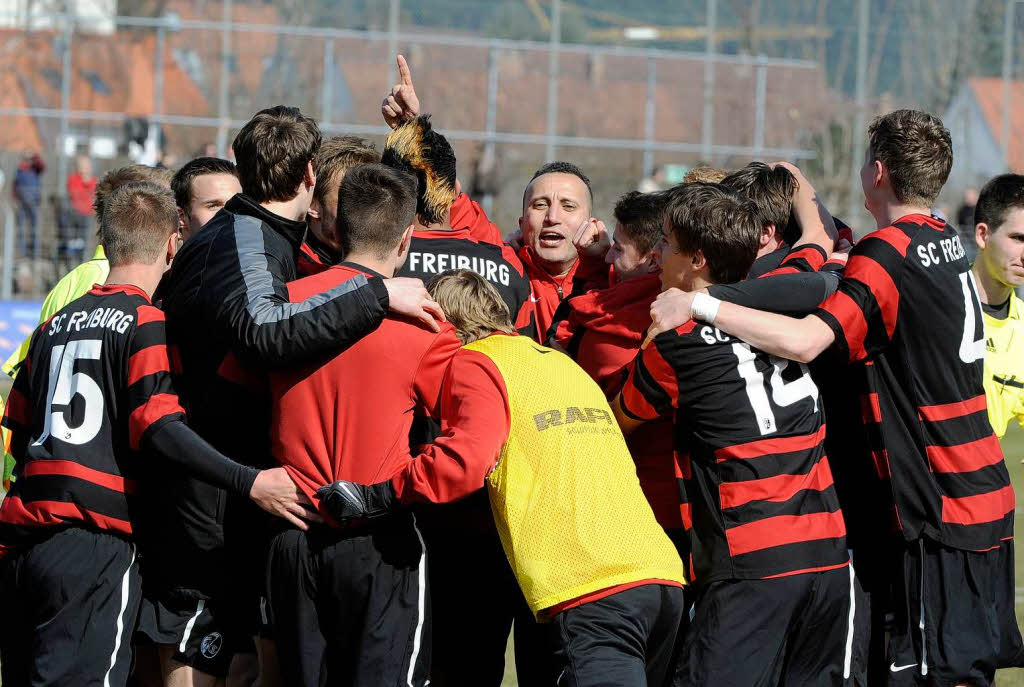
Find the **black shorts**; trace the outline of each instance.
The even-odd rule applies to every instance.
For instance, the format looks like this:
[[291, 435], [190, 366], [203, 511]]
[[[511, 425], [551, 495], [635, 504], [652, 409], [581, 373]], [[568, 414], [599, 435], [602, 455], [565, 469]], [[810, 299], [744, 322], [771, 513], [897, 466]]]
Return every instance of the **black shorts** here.
[[998, 548], [985, 552], [973, 552], [950, 548], [928, 539], [923, 538], [906, 544], [902, 553], [902, 584], [895, 589], [895, 623], [890, 644], [889, 685], [935, 684], [942, 685], [969, 684], [980, 687], [992, 684], [996, 669], [1024, 666], [1024, 649], [1015, 614], [1014, 548], [1012, 541], [1003, 542]]
[[430, 656], [429, 602], [426, 592], [426, 556], [413, 516], [404, 512], [366, 526], [345, 530], [319, 526], [305, 532], [290, 529], [276, 536], [271, 545], [267, 568], [269, 618], [275, 630], [277, 652], [285, 685], [300, 687], [318, 687], [325, 684], [342, 684], [358, 687], [389, 685], [423, 686], [429, 682]]
[[685, 638], [675, 685], [679, 687], [703, 687], [709, 685], [771, 685], [835, 687], [849, 681], [853, 670], [853, 573], [847, 565], [840, 569], [768, 579], [715, 581], [705, 585], [699, 590], [693, 619]]
[[0, 674], [4, 685], [44, 684], [57, 686], [100, 685], [126, 685], [132, 662], [131, 638], [137, 619], [141, 594], [141, 583], [135, 545], [117, 536], [70, 527], [26, 549], [9, 553], [0, 560], [0, 583], [6, 606], [0, 626]]
[[681, 628], [684, 612], [683, 589], [675, 586], [651, 583], [629, 589], [558, 613], [552, 621], [557, 628], [559, 647], [556, 655], [561, 673], [557, 681], [558, 687], [622, 686], [646, 685], [656, 687], [668, 684], [677, 660], [681, 643]]
[[235, 621], [239, 611], [230, 607], [225, 610], [219, 600], [203, 598], [196, 590], [179, 590], [147, 595], [142, 604], [138, 632], [148, 640], [159, 645], [170, 645], [174, 647], [173, 660], [218, 678], [226, 677], [234, 653], [244, 647], [247, 637]]
[[500, 687], [504, 677], [509, 636], [513, 633], [516, 674], [520, 685], [553, 685], [558, 673], [555, 655], [557, 640], [551, 623], [537, 623], [525, 600], [506, 556], [494, 524], [486, 489], [454, 503], [424, 507], [417, 515], [429, 558], [428, 587], [432, 607], [441, 611], [432, 615], [431, 687]]

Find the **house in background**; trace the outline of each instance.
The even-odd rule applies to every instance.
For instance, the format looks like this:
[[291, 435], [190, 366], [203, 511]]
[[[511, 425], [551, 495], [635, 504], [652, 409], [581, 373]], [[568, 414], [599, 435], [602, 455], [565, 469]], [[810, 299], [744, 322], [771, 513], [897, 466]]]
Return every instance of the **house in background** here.
[[950, 131], [953, 144], [954, 159], [947, 189], [979, 188], [988, 179], [1005, 171], [1024, 172], [1024, 81], [1010, 81], [1009, 151], [1005, 159], [1003, 145], [1004, 82], [1001, 78], [980, 77], [967, 80], [954, 97], [942, 121]]

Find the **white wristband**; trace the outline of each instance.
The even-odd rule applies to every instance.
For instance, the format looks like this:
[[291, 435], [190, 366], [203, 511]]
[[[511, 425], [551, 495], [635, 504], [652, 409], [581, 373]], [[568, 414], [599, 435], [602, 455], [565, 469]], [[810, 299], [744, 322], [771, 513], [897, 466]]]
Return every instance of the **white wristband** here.
[[691, 304], [691, 318], [713, 325], [722, 301], [703, 292], [699, 292], [694, 295]]

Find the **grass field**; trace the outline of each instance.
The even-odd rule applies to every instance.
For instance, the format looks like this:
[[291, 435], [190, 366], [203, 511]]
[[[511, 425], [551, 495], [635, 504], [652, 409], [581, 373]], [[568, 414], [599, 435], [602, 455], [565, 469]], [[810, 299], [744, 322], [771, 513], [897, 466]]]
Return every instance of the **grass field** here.
[[[1020, 465], [1024, 457], [1024, 432], [1014, 424], [1003, 441], [1003, 446], [1007, 464], [1014, 486], [1018, 494], [1018, 516], [1016, 520], [1015, 533], [1018, 542], [1024, 541], [1021, 536], [1024, 532], [1022, 513], [1024, 506], [1021, 494], [1024, 494], [1024, 466]], [[1015, 567], [1017, 591], [1016, 604], [1018, 625], [1022, 625], [1024, 618], [1024, 560], [1022, 560], [1022, 549], [1019, 545], [1016, 550], [1016, 563]], [[998, 672], [996, 682], [999, 687], [1024, 687], [1024, 669], [1013, 669]], [[506, 667], [502, 687], [518, 687], [514, 664], [511, 639], [506, 654]]]
[[[1024, 560], [1021, 543], [1024, 530], [1022, 513], [1024, 513], [1024, 503], [1021, 496], [1024, 492], [1024, 467], [1021, 463], [1024, 458], [1024, 430], [1013, 424], [1003, 441], [1003, 446], [1007, 464], [1017, 495], [1017, 516], [1015, 522], [1015, 534], [1016, 546], [1015, 550], [1016, 602], [1016, 612], [1019, 627], [1024, 619]], [[1024, 687], [1024, 669], [1013, 669], [999, 672], [996, 682], [1000, 687]]]

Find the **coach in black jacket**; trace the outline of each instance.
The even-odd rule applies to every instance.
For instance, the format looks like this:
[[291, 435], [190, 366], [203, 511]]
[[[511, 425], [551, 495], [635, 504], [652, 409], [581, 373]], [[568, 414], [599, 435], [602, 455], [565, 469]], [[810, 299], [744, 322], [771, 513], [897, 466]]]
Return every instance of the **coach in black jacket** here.
[[[316, 181], [311, 163], [322, 140], [316, 123], [293, 108], [279, 106], [258, 112], [233, 142], [243, 192], [235, 197], [181, 248], [158, 293], [167, 317], [169, 342], [178, 348], [181, 364], [178, 389], [196, 431], [225, 454], [251, 466], [270, 463], [265, 369], [286, 366], [348, 346], [378, 326], [388, 309], [424, 320], [436, 328], [434, 313], [443, 318], [418, 279], [358, 278], [302, 302], [288, 303], [285, 283], [296, 278], [297, 254], [306, 232], [305, 218]], [[147, 549], [151, 563], [148, 602], [144, 605], [141, 629], [161, 647], [163, 670], [195, 670], [223, 677], [239, 635], [252, 633], [259, 616], [259, 596], [262, 590], [262, 531], [259, 514], [239, 503], [226, 504], [226, 492], [181, 476], [165, 475], [159, 494], [153, 494], [155, 535]]]

